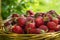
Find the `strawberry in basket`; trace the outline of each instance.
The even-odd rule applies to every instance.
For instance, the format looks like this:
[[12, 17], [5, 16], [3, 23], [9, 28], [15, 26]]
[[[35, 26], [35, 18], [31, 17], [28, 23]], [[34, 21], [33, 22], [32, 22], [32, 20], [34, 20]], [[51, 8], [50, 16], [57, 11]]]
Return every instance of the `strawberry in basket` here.
[[20, 34], [23, 34], [24, 32], [22, 28], [18, 25], [14, 25], [13, 27], [12, 25], [12, 32]]

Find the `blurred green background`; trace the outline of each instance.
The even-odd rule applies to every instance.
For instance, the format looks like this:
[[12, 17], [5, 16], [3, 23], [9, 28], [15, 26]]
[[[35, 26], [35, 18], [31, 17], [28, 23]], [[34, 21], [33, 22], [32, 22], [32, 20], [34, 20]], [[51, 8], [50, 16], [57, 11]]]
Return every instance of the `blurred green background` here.
[[46, 12], [50, 10], [55, 10], [59, 15], [60, 13], [60, 0], [2, 0], [2, 14], [1, 14], [3, 19], [6, 19], [10, 14], [15, 13], [21, 14], [25, 14], [27, 10], [33, 10], [35, 12]]

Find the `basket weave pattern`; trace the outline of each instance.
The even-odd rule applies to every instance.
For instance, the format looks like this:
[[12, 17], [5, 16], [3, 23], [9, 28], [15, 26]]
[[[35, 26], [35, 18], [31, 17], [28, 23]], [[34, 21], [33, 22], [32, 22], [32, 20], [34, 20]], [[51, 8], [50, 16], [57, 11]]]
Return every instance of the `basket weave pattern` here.
[[57, 33], [52, 33], [40, 34], [0, 34], [0, 39], [3, 40], [59, 40], [60, 38], [60, 33], [59, 33], [55, 32]]

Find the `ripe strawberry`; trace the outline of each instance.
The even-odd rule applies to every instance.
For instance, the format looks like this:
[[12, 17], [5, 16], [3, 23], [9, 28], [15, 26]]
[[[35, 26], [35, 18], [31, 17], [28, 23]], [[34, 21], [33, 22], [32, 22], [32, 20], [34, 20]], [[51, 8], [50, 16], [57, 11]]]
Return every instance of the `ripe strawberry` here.
[[11, 25], [12, 21], [11, 19], [8, 19], [4, 21], [4, 26], [8, 26]]
[[43, 18], [42, 17], [38, 17], [35, 19], [35, 23], [38, 28], [39, 26], [44, 24]]
[[53, 17], [57, 17], [58, 15], [54, 10], [50, 10], [48, 13], [52, 15]]
[[55, 14], [57, 13], [53, 10], [51, 10], [47, 13], [51, 14]]
[[11, 23], [7, 22], [3, 24], [6, 26], [11, 25], [9, 24]]
[[48, 27], [44, 25], [40, 25], [42, 26], [38, 27], [46, 32], [48, 31]]
[[29, 30], [29, 34], [36, 34], [45, 33], [44, 30], [37, 28], [38, 29], [33, 29]]
[[45, 14], [46, 13], [40, 13], [39, 16], [43, 17]]
[[12, 14], [12, 18], [16, 17], [20, 17], [19, 16], [18, 14]]
[[47, 13], [46, 15], [49, 19], [51, 21], [53, 19], [52, 15]]
[[12, 32], [18, 33], [19, 34], [23, 34], [24, 33], [21, 27], [17, 25], [14, 25], [12, 29]]
[[60, 31], [60, 25], [57, 25], [55, 29], [55, 31]]
[[17, 20], [19, 16], [19, 14], [12, 14], [11, 19], [12, 23], [10, 24], [15, 25], [17, 22]]
[[59, 20], [60, 19], [56, 19], [56, 18], [51, 21], [55, 22], [58, 26]]
[[26, 21], [26, 19], [22, 17], [21, 17], [17, 19], [17, 22], [19, 26], [23, 27], [25, 25]]
[[60, 15], [56, 18], [60, 19]]
[[41, 16], [42, 17], [46, 14], [44, 13], [36, 13], [34, 16], [35, 18]]
[[59, 25], [60, 23], [60, 16], [56, 17], [59, 19]]
[[34, 16], [34, 12], [31, 10], [29, 10], [27, 11], [28, 15], [33, 16]]
[[59, 20], [59, 25], [60, 23], [60, 18]]
[[47, 25], [49, 29], [54, 30], [55, 30], [55, 29], [57, 25], [56, 23], [51, 21], [52, 22], [48, 22]]
[[34, 18], [29, 16], [28, 18], [27, 16], [27, 21], [34, 20]]
[[33, 29], [37, 28], [35, 27], [35, 23], [30, 21], [31, 22], [28, 22], [25, 28], [26, 31], [28, 31], [32, 29]]

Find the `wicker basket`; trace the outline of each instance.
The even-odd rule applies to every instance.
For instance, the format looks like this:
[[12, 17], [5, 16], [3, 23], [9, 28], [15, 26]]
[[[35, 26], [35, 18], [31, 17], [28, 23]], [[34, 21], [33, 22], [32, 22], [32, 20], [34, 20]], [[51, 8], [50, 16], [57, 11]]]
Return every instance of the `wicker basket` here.
[[14, 34], [16, 33], [7, 34], [3, 32], [2, 27], [3, 21], [2, 23], [1, 15], [0, 17], [0, 40], [60, 40], [60, 32], [49, 33], [39, 34]]
[[56, 32], [55, 33], [51, 33], [41, 34], [14, 34], [16, 33], [10, 34], [4, 34], [6, 33], [0, 34], [0, 40], [60, 40], [60, 33]]

